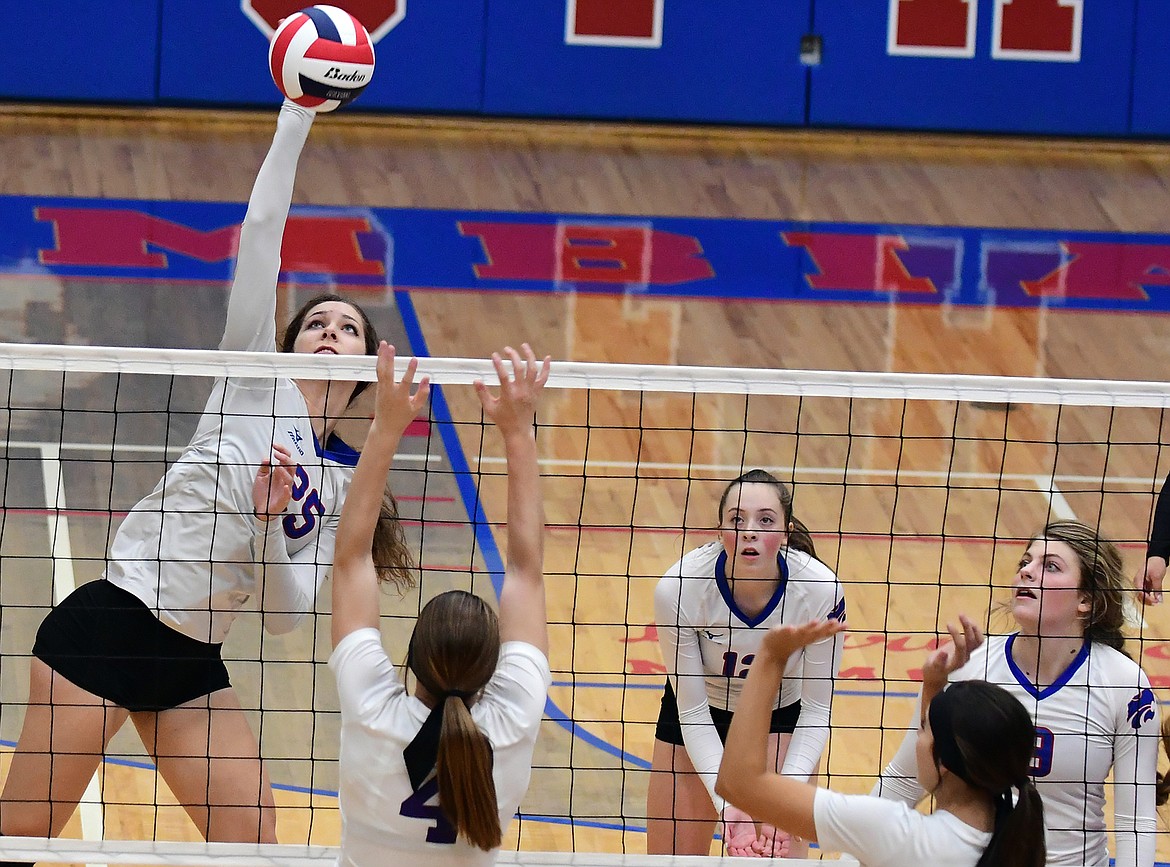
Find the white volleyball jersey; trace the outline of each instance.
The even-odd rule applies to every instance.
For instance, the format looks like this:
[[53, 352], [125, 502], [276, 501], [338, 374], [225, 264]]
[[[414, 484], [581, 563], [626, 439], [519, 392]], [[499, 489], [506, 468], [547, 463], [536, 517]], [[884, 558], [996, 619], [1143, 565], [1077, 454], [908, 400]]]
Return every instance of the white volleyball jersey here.
[[903, 804], [868, 796], [843, 794], [819, 787], [814, 795], [814, 821], [820, 850], [848, 853], [858, 859], [862, 867], [905, 867], [909, 865], [936, 867], [975, 867], [991, 839], [991, 834], [968, 825], [952, 814], [940, 809], [927, 816]]
[[[337, 682], [342, 720], [339, 766], [339, 799], [342, 818], [341, 867], [380, 867], [393, 863], [416, 865], [489, 865], [495, 861], [496, 851], [485, 852], [457, 837], [438, 809], [437, 784], [433, 775], [416, 792], [411, 784], [403, 754], [431, 712], [422, 702], [407, 693], [381, 643], [379, 630], [367, 628], [353, 631], [339, 642], [328, 662]], [[501, 825], [505, 831], [527, 790], [531, 772], [531, 762], [551, 678], [548, 660], [540, 650], [524, 642], [507, 642], [501, 647], [499, 663], [480, 699], [471, 708], [472, 719], [492, 744], [493, 772]]]
[[[950, 676], [951, 681], [981, 679], [1001, 686], [1019, 699], [1034, 719], [1037, 735], [1032, 775], [1044, 803], [1048, 865], [1108, 866], [1104, 779], [1113, 772], [1118, 867], [1149, 867], [1154, 863], [1156, 818], [1154, 792], [1159, 743], [1159, 710], [1147, 676], [1133, 660], [1107, 645], [1086, 643], [1056, 683], [1038, 690], [1016, 664], [1010, 651], [1016, 636], [992, 636], [971, 655], [969, 662]], [[882, 776], [883, 795], [920, 798], [924, 795], [917, 783], [906, 789], [906, 779], [915, 777], [914, 743], [917, 733], [916, 726]]]
[[[688, 754], [720, 809], [723, 802], [713, 792], [723, 746], [711, 722], [710, 707], [734, 711], [747, 673], [767, 629], [780, 624], [797, 624], [828, 617], [845, 620], [845, 602], [842, 588], [831, 568], [795, 548], [783, 550], [778, 558], [781, 579], [771, 599], [758, 614], [748, 615], [737, 607], [726, 571], [727, 556], [720, 542], [712, 542], [688, 553], [659, 580], [655, 593], [655, 614], [660, 646], [667, 672], [677, 696], [680, 722]], [[800, 716], [783, 764], [783, 773], [806, 780], [815, 770], [827, 739], [833, 680], [840, 666], [844, 637], [839, 634], [807, 647], [788, 660], [776, 707], [801, 702]]]
[[[191, 442], [149, 495], [139, 502], [122, 523], [112, 544], [105, 577], [142, 600], [165, 623], [199, 641], [221, 643], [240, 608], [263, 588], [266, 602], [265, 624], [274, 631], [287, 631], [309, 610], [331, 564], [336, 525], [358, 454], [335, 436], [322, 445], [316, 441], [303, 396], [293, 380], [251, 378], [216, 381]], [[221, 350], [275, 351], [275, 289], [280, 266], [280, 247], [290, 202], [297, 160], [311, 124], [312, 114], [285, 106], [280, 113], [274, 142], [257, 178], [244, 220]], [[283, 519], [256, 520], [251, 489], [262, 460], [271, 455], [273, 442], [282, 443], [299, 463], [292, 498]]]

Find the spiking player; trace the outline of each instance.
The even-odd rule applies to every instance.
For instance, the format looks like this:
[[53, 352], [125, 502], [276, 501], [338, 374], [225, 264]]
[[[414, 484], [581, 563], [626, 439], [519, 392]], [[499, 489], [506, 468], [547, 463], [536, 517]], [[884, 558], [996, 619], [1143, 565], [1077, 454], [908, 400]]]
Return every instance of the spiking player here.
[[[727, 485], [719, 505], [720, 542], [712, 542], [688, 553], [661, 578], [655, 590], [655, 615], [661, 649], [668, 676], [657, 726], [648, 796], [648, 852], [655, 854], [708, 854], [717, 820], [722, 820], [723, 841], [730, 855], [806, 855], [807, 842], [784, 835], [725, 802], [713, 791], [727, 730], [758, 645], [771, 626], [828, 618], [845, 620], [843, 589], [831, 569], [817, 559], [810, 533], [792, 513], [792, 494], [786, 486], [764, 470], [751, 470]], [[771, 761], [786, 774], [806, 780], [815, 774], [827, 739], [833, 683], [840, 666], [843, 638], [833, 634], [791, 655], [771, 720], [769, 746]]]
[[[1017, 697], [1032, 716], [1036, 727], [1036, 748], [1031, 774], [1044, 802], [1048, 865], [1108, 866], [1104, 782], [1112, 770], [1117, 867], [1150, 867], [1155, 859], [1156, 799], [1166, 799], [1158, 780], [1159, 710], [1148, 677], [1123, 651], [1124, 600], [1129, 589], [1117, 547], [1080, 522], [1058, 521], [1048, 524], [1030, 543], [1019, 564], [1009, 608], [1020, 630], [1012, 635], [989, 637], [964, 666], [951, 674], [950, 681], [981, 679], [1000, 685]], [[881, 777], [873, 793], [915, 804], [924, 794], [914, 779], [914, 737], [910, 733]]]
[[[357, 454], [333, 433], [337, 420], [363, 386], [353, 382], [247, 378], [217, 381], [191, 443], [154, 489], [127, 516], [113, 540], [104, 579], [84, 584], [52, 610], [39, 628], [31, 662], [29, 705], [0, 803], [0, 834], [56, 837], [72, 814], [113, 735], [131, 718], [165, 781], [207, 840], [276, 842], [274, 801], [257, 743], [221, 658], [221, 645], [240, 609], [254, 596], [269, 632], [288, 632], [309, 610], [331, 563], [337, 522]], [[241, 232], [222, 350], [275, 350], [275, 297], [281, 246], [299, 157], [314, 114], [286, 102], [280, 113], [274, 140], [256, 179]], [[364, 311], [334, 296], [318, 296], [297, 313], [284, 334], [281, 351], [338, 355], [373, 354], [379, 342]], [[409, 556], [389, 503], [375, 544], [377, 561], [392, 581], [410, 581]]]

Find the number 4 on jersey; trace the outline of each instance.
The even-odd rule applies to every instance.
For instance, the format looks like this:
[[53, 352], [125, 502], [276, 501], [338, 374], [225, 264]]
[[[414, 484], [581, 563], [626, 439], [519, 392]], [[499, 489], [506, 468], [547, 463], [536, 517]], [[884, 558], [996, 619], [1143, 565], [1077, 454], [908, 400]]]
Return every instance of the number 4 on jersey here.
[[[995, 59], [1067, 62], [1080, 61], [1084, 0], [991, 0], [993, 11], [991, 57]], [[889, 0], [887, 52], [892, 55], [970, 58], [975, 56], [979, 0]]]
[[[400, 815], [410, 818], [420, 819], [435, 823], [426, 831], [426, 842], [438, 844], [454, 844], [457, 839], [457, 831], [448, 821], [437, 804], [438, 792], [438, 780], [433, 776], [420, 786], [418, 790], [403, 801], [400, 807]], [[427, 803], [433, 799], [436, 800], [434, 804]]]

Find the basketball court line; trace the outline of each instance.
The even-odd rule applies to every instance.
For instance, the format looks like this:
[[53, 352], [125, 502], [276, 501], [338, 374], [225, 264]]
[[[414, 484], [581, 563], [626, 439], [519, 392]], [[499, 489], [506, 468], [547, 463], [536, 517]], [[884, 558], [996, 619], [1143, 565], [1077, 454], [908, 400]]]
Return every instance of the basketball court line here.
[[[719, 479], [728, 480], [740, 474], [749, 466], [761, 468], [785, 478], [793, 478], [803, 475], [836, 478], [846, 481], [855, 477], [899, 478], [903, 477], [927, 480], [1000, 481], [1028, 482], [1036, 486], [1038, 490], [1047, 493], [1049, 481], [1070, 484], [1110, 484], [1139, 487], [1154, 493], [1163, 480], [1148, 476], [1128, 476], [1061, 474], [1041, 476], [1025, 473], [1001, 473], [972, 471], [918, 470], [906, 468], [888, 469], [884, 468], [779, 466], [743, 464], [691, 464], [672, 462], [585, 460], [554, 458], [543, 458], [538, 461], [543, 468], [567, 468], [579, 471], [594, 469], [675, 471], [685, 475], [696, 471], [711, 472]], [[493, 456], [479, 456], [476, 462], [483, 465], [496, 465], [505, 463], [505, 458]]]

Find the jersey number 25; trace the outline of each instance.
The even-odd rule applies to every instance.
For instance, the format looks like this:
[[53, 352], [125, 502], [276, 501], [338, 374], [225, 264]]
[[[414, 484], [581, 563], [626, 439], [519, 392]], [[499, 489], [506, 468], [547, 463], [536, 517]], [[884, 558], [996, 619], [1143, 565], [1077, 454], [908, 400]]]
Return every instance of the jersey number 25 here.
[[292, 501], [300, 503], [300, 513], [287, 515], [283, 520], [283, 529], [288, 538], [297, 539], [302, 538], [313, 530], [319, 517], [325, 515], [325, 508], [316, 489], [311, 487], [310, 479], [304, 468], [298, 465], [292, 488]]

